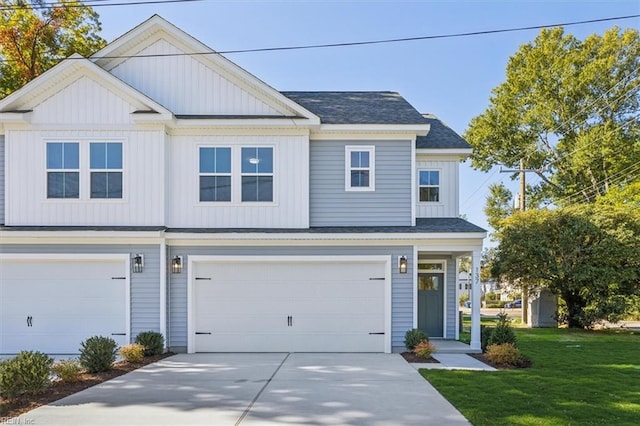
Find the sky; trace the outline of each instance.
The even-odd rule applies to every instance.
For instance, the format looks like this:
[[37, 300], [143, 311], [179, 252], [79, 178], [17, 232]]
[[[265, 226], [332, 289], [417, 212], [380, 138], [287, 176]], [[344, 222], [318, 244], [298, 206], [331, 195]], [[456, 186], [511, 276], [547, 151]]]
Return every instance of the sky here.
[[[101, 36], [109, 42], [156, 13], [217, 51], [415, 37], [552, 24], [638, 14], [640, 10], [640, 0], [454, 1], [413, 0], [379, 1], [293, 1], [226, 1], [205, 0], [167, 4], [96, 7], [102, 26]], [[229, 54], [225, 56], [276, 89], [282, 91], [369, 91], [386, 90], [399, 92], [421, 113], [433, 113], [458, 133], [463, 134], [472, 118], [486, 110], [492, 89], [504, 81], [507, 61], [522, 45], [533, 40], [540, 30], [526, 30], [518, 32], [362, 46], [269, 52]], [[483, 209], [489, 184], [502, 181], [516, 194], [518, 185], [509, 174], [499, 173], [498, 166], [487, 173], [474, 170], [466, 161], [460, 168], [460, 213], [473, 223], [490, 230]], [[640, 28], [640, 19], [633, 19], [569, 26], [564, 29], [581, 39], [593, 33], [599, 34], [616, 25], [622, 28]], [[529, 183], [535, 183], [538, 178], [529, 174]], [[495, 244], [486, 239], [485, 245]]]

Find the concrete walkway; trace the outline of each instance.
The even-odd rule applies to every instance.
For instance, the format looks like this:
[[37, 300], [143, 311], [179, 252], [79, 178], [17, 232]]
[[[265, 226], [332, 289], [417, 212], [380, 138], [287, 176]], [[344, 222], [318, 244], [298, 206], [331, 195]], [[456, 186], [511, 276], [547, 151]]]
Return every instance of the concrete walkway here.
[[322, 425], [469, 425], [468, 421], [398, 354], [183, 354], [174, 356], [29, 412], [14, 420], [12, 424], [61, 425], [287, 425], [303, 424]]
[[466, 354], [452, 353], [436, 353], [431, 356], [440, 363], [412, 363], [411, 365], [416, 369], [435, 369], [458, 370], [487, 371], [497, 371], [496, 369]]

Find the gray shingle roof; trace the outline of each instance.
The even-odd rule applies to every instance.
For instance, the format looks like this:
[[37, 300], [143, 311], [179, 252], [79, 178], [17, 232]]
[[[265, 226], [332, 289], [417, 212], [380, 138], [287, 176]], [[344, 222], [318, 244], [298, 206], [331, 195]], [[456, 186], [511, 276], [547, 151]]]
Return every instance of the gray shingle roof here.
[[485, 230], [460, 218], [417, 218], [415, 226], [367, 226], [359, 227], [355, 226], [335, 227], [287, 228], [168, 228], [161, 226], [0, 226], [2, 231], [131, 231], [162, 231], [178, 233], [210, 233], [214, 234], [233, 233], [261, 233], [265, 234], [284, 233], [296, 234], [307, 233], [321, 234], [336, 233], [377, 233], [471, 233], [486, 232]]
[[416, 140], [416, 147], [419, 149], [470, 149], [471, 147], [461, 136], [433, 115], [429, 114], [424, 114], [424, 117], [430, 125], [430, 130], [426, 136], [418, 136]]
[[322, 123], [329, 124], [428, 124], [428, 120], [424, 118], [421, 114], [398, 93], [385, 91], [381, 92], [296, 92], [286, 91], [282, 94], [320, 117]]

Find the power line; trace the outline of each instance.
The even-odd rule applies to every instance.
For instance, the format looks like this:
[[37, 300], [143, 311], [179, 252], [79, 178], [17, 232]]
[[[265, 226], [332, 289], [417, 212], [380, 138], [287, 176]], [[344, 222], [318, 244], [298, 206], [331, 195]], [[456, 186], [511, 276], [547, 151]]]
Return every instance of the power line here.
[[58, 8], [62, 7], [67, 8], [99, 7], [122, 6], [129, 6], [151, 4], [178, 3], [195, 2], [206, 1], [204, 0], [159, 0], [139, 1], [112, 3], [106, 3], [94, 4], [92, 3], [110, 1], [112, 0], [90, 0], [86, 2], [70, 3], [63, 3], [59, 2], [53, 3], [45, 3], [41, 5], [8, 5], [0, 7], [0, 11], [23, 10], [27, 9], [40, 10], [44, 10]]

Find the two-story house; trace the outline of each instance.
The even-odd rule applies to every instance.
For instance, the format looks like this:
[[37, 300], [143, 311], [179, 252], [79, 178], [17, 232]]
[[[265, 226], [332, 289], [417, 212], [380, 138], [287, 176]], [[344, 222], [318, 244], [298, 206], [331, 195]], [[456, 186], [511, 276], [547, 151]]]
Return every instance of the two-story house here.
[[108, 335], [125, 345], [141, 331], [162, 331], [171, 350], [192, 352], [255, 351], [401, 352], [406, 330], [419, 326], [433, 338], [456, 339], [458, 327], [456, 258], [471, 254], [474, 265], [474, 315], [472, 348], [480, 347], [478, 270], [484, 230], [458, 217], [459, 161], [471, 152], [468, 144], [434, 116], [419, 114], [401, 95], [391, 92], [279, 92], [158, 16], [153, 16], [89, 58], [71, 56], [0, 102], [0, 354], [32, 349], [55, 354], [77, 353], [81, 341], [92, 335]]

